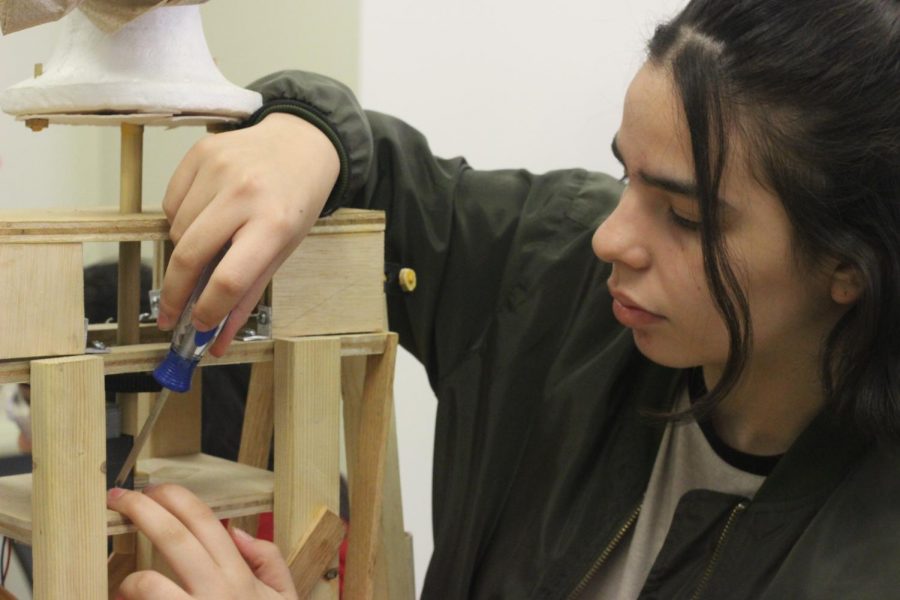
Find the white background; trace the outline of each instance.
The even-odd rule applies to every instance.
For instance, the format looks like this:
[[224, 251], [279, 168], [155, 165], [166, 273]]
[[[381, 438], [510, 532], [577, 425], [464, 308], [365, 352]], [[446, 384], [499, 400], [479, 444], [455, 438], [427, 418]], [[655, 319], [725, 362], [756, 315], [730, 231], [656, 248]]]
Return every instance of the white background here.
[[[680, 8], [684, 0], [631, 0], [627, 2], [506, 0], [327, 0], [269, 0], [262, 2], [214, 0], [203, 8], [207, 36], [213, 53], [227, 78], [242, 84], [277, 68], [296, 67], [317, 70], [342, 79], [359, 92], [364, 106], [400, 116], [424, 132], [438, 155], [464, 155], [475, 168], [524, 167], [537, 171], [576, 166], [618, 172], [608, 148], [619, 121], [623, 95], [631, 76], [643, 60], [645, 43], [657, 22]], [[118, 140], [114, 130], [56, 127], [36, 135], [0, 114], [0, 207], [117, 205]], [[405, 519], [415, 541], [417, 590], [421, 586], [431, 549], [430, 509], [431, 459], [435, 402], [421, 368], [404, 353], [398, 360], [396, 397]], [[145, 208], [158, 207], [168, 176], [180, 157], [201, 132], [190, 130], [173, 132], [149, 131], [145, 139]], [[33, 63], [46, 60], [55, 37], [55, 24], [0, 38], [0, 90], [30, 75]], [[92, 258], [109, 253], [102, 249], [88, 249]]]

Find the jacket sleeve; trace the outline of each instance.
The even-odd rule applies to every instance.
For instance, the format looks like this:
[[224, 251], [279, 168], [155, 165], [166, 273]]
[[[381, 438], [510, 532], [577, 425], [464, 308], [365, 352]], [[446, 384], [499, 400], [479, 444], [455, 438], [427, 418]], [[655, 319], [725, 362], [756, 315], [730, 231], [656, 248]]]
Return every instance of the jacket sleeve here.
[[[291, 112], [319, 126], [335, 144], [341, 159], [341, 175], [327, 206], [329, 212], [340, 206], [384, 210], [387, 216], [385, 262], [415, 269], [418, 283], [413, 294], [388, 294], [389, 327], [400, 335], [401, 344], [425, 365], [433, 388], [482, 342], [497, 310], [528, 291], [528, 276], [553, 262], [549, 255], [536, 262], [534, 256], [553, 252], [544, 241], [562, 221], [571, 222], [573, 207], [570, 200], [582, 186], [585, 171], [559, 171], [538, 177], [522, 170], [475, 171], [461, 158], [444, 159], [434, 156], [424, 136], [404, 122], [383, 114], [363, 111], [347, 87], [321, 76], [291, 70], [266, 77], [252, 86], [263, 94], [265, 104], [253, 119], [258, 120], [271, 111]], [[581, 209], [574, 207], [576, 220]]]

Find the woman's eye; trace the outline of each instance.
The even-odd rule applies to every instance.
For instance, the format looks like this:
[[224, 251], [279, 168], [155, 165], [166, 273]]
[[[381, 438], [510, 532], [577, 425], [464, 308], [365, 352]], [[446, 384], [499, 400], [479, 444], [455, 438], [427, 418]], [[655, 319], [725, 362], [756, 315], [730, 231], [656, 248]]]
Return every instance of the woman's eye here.
[[699, 231], [701, 224], [699, 221], [694, 221], [681, 216], [674, 210], [670, 208], [669, 213], [671, 221], [677, 226], [692, 231]]

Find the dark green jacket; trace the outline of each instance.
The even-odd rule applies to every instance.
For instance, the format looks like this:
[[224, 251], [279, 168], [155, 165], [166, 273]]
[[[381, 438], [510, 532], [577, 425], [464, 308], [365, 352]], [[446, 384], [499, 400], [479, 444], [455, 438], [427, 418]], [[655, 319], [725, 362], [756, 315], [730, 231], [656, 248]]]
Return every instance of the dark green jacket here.
[[[341, 176], [326, 210], [345, 205], [385, 210], [387, 215], [386, 262], [415, 268], [419, 284], [414, 293], [389, 296], [389, 320], [404, 346], [423, 362], [438, 399], [433, 484], [434, 553], [427, 573], [423, 599], [566, 599], [599, 568], [635, 517], [657, 453], [663, 427], [640, 416], [641, 408], [670, 408], [684, 373], [652, 364], [636, 351], [630, 333], [614, 320], [606, 284], [610, 268], [595, 258], [589, 241], [596, 226], [616, 205], [622, 186], [609, 176], [573, 170], [534, 175], [524, 171], [477, 171], [460, 159], [440, 159], [432, 155], [424, 136], [396, 118], [362, 111], [348, 89], [329, 78], [287, 71], [256, 82], [267, 103], [252, 123], [271, 111], [289, 111], [315, 123], [332, 139], [342, 160]], [[668, 535], [640, 598], [900, 599], [900, 460], [896, 453], [872, 450], [824, 413], [802, 434], [765, 482], [753, 501], [706, 490], [691, 491], [681, 499]]]

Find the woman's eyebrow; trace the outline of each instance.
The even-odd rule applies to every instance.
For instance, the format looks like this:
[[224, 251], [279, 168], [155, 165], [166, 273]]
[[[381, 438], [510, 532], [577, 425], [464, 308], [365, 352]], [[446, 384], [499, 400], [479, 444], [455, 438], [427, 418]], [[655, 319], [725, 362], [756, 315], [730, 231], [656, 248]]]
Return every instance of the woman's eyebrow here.
[[[638, 171], [637, 176], [645, 183], [650, 186], [658, 188], [670, 193], [686, 197], [695, 200], [699, 199], [697, 188], [693, 182], [690, 182], [652, 175], [643, 171]], [[626, 165], [617, 143], [617, 136], [614, 136], [611, 146], [612, 153], [617, 160], [624, 166]], [[733, 205], [723, 198], [719, 197], [718, 200], [721, 206], [728, 209], [732, 209]]]

